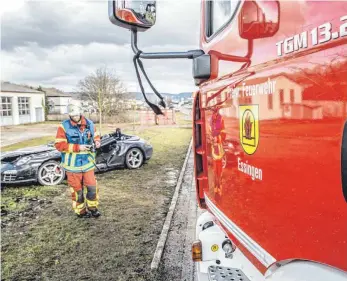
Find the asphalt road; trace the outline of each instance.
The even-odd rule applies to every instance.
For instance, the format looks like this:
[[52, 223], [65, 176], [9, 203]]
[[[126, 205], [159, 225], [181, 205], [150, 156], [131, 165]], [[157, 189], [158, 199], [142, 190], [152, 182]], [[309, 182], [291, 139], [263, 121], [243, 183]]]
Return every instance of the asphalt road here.
[[191, 247], [192, 243], [195, 239], [195, 225], [197, 216], [202, 212], [198, 207], [196, 200], [195, 184], [193, 178], [193, 170], [194, 166], [193, 161], [193, 154], [192, 150], [189, 157], [178, 199], [176, 207], [171, 224], [167, 240], [165, 246], [160, 266], [158, 270], [159, 276], [158, 280], [185, 281], [195, 281], [195, 266], [191, 258]]
[[22, 125], [2, 127], [1, 130], [0, 146], [6, 146], [20, 142], [35, 138], [43, 137], [48, 136], [52, 136], [54, 139], [58, 126], [58, 124], [41, 123], [43, 124], [38, 124]]

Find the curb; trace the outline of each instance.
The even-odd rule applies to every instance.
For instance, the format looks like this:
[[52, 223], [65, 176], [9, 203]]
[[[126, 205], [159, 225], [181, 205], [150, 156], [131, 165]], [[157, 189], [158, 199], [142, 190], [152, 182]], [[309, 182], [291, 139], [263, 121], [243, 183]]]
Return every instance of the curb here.
[[183, 255], [182, 263], [183, 261], [184, 266], [182, 266], [181, 277], [180, 281], [188, 280], [193, 281], [197, 281], [195, 277], [196, 271], [196, 263], [192, 261], [192, 255], [191, 248], [192, 244], [196, 239], [196, 227], [198, 207], [196, 192], [195, 176], [193, 172], [192, 181], [189, 188], [189, 203], [187, 219], [187, 229], [185, 235]]
[[162, 230], [154, 255], [151, 265], [151, 270], [155, 270], [158, 269], [162, 255], [164, 249], [172, 219], [179, 193], [182, 184], [184, 173], [186, 169], [187, 164], [191, 150], [192, 146], [193, 140], [191, 139], [189, 147], [186, 154], [185, 160], [180, 173], [176, 186], [169, 210], [166, 217]]

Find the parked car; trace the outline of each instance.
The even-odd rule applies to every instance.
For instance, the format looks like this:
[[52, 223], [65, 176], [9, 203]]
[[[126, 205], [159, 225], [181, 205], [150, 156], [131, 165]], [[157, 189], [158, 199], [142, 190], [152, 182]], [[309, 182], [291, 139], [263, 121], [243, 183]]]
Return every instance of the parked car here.
[[[42, 185], [56, 185], [61, 183], [65, 178], [65, 171], [60, 165], [60, 152], [56, 150], [53, 143], [34, 147], [30, 147], [2, 153], [1, 158], [1, 181], [2, 185], [7, 184], [14, 184], [30, 182], [37, 182]], [[103, 135], [101, 141], [101, 146], [96, 153], [96, 172], [106, 171], [111, 170], [117, 167], [125, 167], [129, 169], [135, 169], [139, 168], [152, 157], [153, 147], [146, 141], [136, 136], [127, 135], [119, 132]]]

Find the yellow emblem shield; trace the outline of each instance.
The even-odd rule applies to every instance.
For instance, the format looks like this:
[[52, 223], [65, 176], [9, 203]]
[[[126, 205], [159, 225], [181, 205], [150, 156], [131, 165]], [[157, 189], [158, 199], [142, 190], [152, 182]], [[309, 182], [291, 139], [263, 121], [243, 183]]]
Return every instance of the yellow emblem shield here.
[[254, 154], [258, 146], [259, 140], [259, 112], [258, 105], [240, 105], [239, 108], [239, 117], [240, 129], [239, 127], [240, 135], [240, 141], [243, 148], [245, 152], [249, 155]]

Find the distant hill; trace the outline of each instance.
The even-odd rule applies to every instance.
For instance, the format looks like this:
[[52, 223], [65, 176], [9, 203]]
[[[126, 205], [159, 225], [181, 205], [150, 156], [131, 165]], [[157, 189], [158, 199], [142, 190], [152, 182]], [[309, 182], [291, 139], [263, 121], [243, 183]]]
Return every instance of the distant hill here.
[[[184, 92], [176, 94], [166, 93], [159, 93], [165, 98], [170, 98], [174, 100], [178, 100], [182, 98], [188, 98], [192, 97], [192, 92]], [[139, 92], [130, 92], [129, 95], [129, 97], [134, 98], [138, 100], [143, 100], [143, 94]], [[153, 93], [146, 93], [148, 98], [151, 100], [156, 99], [156, 95]]]

